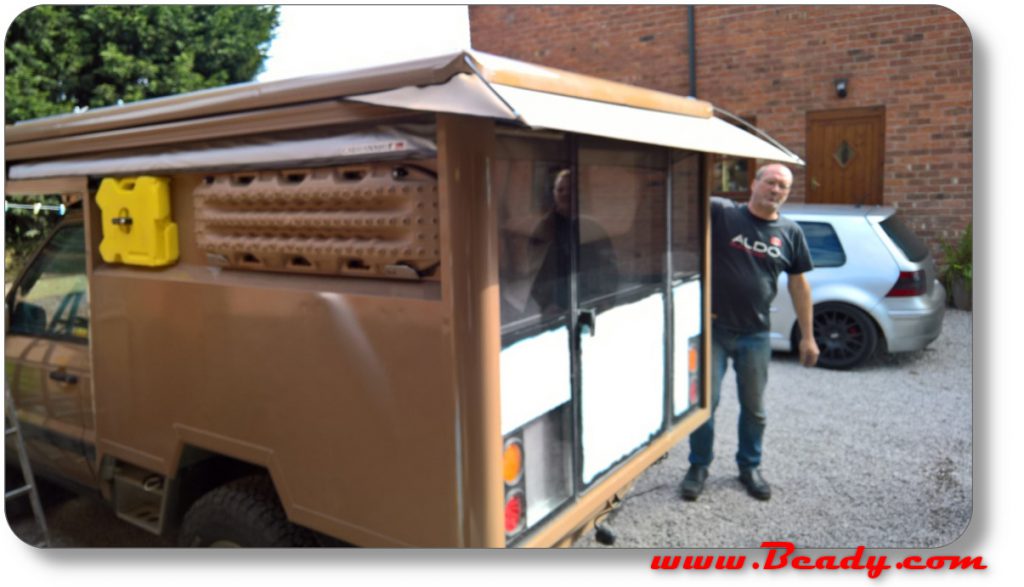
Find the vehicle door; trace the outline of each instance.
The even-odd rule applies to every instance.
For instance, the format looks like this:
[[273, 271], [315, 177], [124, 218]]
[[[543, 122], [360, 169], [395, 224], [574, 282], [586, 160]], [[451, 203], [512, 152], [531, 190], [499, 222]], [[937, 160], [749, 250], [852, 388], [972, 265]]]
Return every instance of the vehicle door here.
[[500, 293], [502, 308], [501, 404], [506, 447], [516, 443], [525, 461], [524, 474], [506, 476], [506, 500], [522, 495], [526, 515], [521, 527], [506, 527], [511, 538], [579, 495], [697, 405], [698, 351], [701, 336], [701, 219], [696, 156], [685, 158], [666, 149], [596, 138], [550, 135], [541, 137], [499, 136], [491, 183], [498, 203]]
[[49, 469], [80, 483], [93, 485], [96, 479], [93, 460], [95, 444], [89, 335], [89, 307], [84, 226], [80, 218], [67, 221], [51, 235], [13, 286], [7, 297], [8, 320], [5, 344], [6, 373], [31, 460], [42, 468]]

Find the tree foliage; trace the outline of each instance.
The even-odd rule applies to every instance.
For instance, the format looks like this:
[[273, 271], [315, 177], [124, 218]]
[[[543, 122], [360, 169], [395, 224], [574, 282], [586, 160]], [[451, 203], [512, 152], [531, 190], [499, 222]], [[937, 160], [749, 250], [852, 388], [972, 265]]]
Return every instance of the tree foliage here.
[[160, 5], [110, 6], [40, 5], [21, 13], [10, 26], [5, 42], [5, 123], [173, 94], [252, 80], [261, 69], [280, 14], [276, 6], [227, 5]]

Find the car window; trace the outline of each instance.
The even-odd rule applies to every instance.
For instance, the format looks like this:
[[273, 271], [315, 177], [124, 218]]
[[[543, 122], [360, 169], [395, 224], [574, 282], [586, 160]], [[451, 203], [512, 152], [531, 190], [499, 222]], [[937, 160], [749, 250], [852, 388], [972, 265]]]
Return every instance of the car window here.
[[845, 253], [834, 229], [831, 224], [823, 222], [808, 222], [800, 221], [798, 223], [804, 232], [810, 251], [813, 263], [815, 268], [838, 267], [844, 265], [846, 260]]
[[910, 262], [922, 262], [929, 254], [929, 250], [927, 245], [919, 238], [894, 214], [879, 224], [886, 233], [900, 249]]
[[83, 224], [67, 226], [58, 230], [25, 273], [15, 293], [10, 329], [11, 333], [81, 340], [87, 340], [89, 324], [89, 305], [87, 295], [86, 261]]

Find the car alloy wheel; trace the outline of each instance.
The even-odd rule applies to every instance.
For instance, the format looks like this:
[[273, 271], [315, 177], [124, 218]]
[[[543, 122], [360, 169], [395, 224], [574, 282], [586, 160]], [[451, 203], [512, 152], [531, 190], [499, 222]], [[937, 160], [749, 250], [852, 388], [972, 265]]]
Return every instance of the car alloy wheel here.
[[815, 339], [820, 349], [819, 366], [834, 369], [849, 369], [860, 365], [874, 354], [878, 344], [878, 332], [874, 323], [866, 313], [852, 306], [836, 303], [823, 303], [815, 307], [813, 319]]

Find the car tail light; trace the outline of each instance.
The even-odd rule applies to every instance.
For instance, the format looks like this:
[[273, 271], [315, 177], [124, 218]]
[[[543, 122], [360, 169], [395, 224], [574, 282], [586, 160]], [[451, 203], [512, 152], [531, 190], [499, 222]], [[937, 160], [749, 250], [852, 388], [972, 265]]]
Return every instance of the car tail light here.
[[505, 505], [505, 531], [507, 535], [512, 535], [518, 533], [525, 526], [525, 504], [523, 492], [516, 490], [509, 493], [506, 498]]
[[906, 271], [900, 272], [899, 277], [896, 283], [888, 293], [886, 297], [909, 297], [922, 295], [926, 293], [927, 289], [926, 277], [924, 269], [910, 272]]
[[521, 432], [515, 432], [505, 439], [502, 457], [502, 474], [505, 487], [504, 493], [505, 497], [504, 512], [506, 537], [511, 538], [526, 528], [527, 507], [524, 483], [525, 476], [524, 443]]
[[572, 409], [569, 401], [561, 405], [530, 421], [520, 428], [509, 432], [504, 438], [502, 457], [502, 473], [504, 488], [504, 509], [506, 540], [510, 542], [517, 540], [532, 526], [541, 522], [572, 497], [572, 455], [573, 445], [571, 441]]

